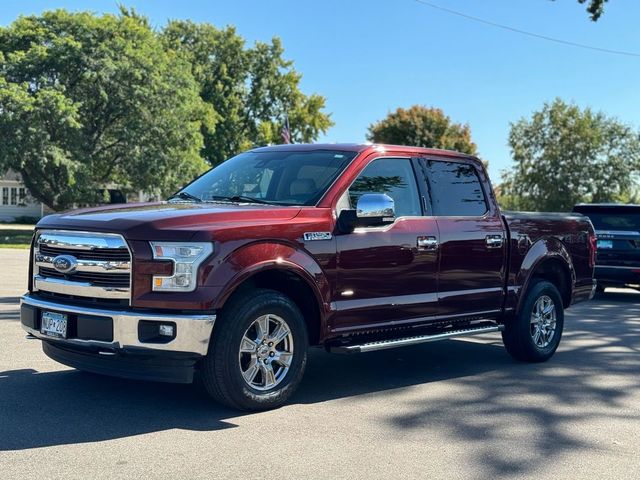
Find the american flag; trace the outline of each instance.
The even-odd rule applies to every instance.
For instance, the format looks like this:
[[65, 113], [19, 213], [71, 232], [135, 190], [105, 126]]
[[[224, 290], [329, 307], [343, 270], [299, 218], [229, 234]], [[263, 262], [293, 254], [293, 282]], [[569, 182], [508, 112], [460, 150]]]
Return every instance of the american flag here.
[[285, 117], [285, 122], [283, 126], [281, 131], [281, 135], [282, 139], [285, 144], [289, 144], [292, 143], [291, 140], [291, 131], [290, 131], [288, 115], [286, 116]]

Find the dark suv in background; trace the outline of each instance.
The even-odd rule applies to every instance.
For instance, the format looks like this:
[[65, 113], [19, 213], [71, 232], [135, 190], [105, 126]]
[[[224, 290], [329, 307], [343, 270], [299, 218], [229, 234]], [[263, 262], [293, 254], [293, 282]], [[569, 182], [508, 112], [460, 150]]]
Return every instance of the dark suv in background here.
[[597, 237], [597, 256], [595, 274], [599, 291], [603, 291], [607, 287], [632, 287], [640, 289], [640, 205], [624, 204], [579, 204], [574, 207], [573, 211], [589, 217], [595, 229]]

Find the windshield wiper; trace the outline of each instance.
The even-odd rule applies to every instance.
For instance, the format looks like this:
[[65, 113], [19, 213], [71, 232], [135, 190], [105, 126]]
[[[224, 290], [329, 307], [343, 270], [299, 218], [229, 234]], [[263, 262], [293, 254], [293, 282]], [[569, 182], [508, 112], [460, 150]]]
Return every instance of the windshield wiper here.
[[240, 202], [261, 204], [265, 204], [272, 205], [273, 203], [265, 200], [251, 197], [242, 195], [235, 195], [231, 196], [214, 196], [210, 198], [213, 200], [220, 200], [234, 202]]
[[171, 200], [177, 198], [185, 200], [190, 200], [197, 203], [201, 203], [202, 199], [198, 197], [188, 193], [184, 191], [182, 191], [175, 194], [168, 198], [168, 200]]

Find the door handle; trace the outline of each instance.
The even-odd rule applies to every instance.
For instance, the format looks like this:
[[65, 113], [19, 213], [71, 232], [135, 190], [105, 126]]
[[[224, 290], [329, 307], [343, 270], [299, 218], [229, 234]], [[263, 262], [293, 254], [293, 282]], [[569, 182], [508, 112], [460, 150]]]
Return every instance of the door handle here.
[[485, 240], [487, 248], [501, 248], [503, 245], [503, 236], [501, 235], [487, 235]]
[[428, 251], [436, 251], [439, 245], [436, 237], [432, 236], [418, 236], [417, 239], [417, 248]]

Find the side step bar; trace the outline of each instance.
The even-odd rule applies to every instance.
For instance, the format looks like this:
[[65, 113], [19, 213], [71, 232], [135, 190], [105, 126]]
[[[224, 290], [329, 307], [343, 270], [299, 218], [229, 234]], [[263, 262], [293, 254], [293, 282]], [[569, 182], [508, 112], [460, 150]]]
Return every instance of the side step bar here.
[[335, 353], [361, 353], [425, 343], [448, 339], [457, 337], [474, 335], [486, 333], [496, 332], [504, 330], [504, 325], [493, 325], [456, 330], [452, 330], [440, 333], [425, 335], [378, 341], [361, 344], [342, 345], [330, 346], [330, 352]]

